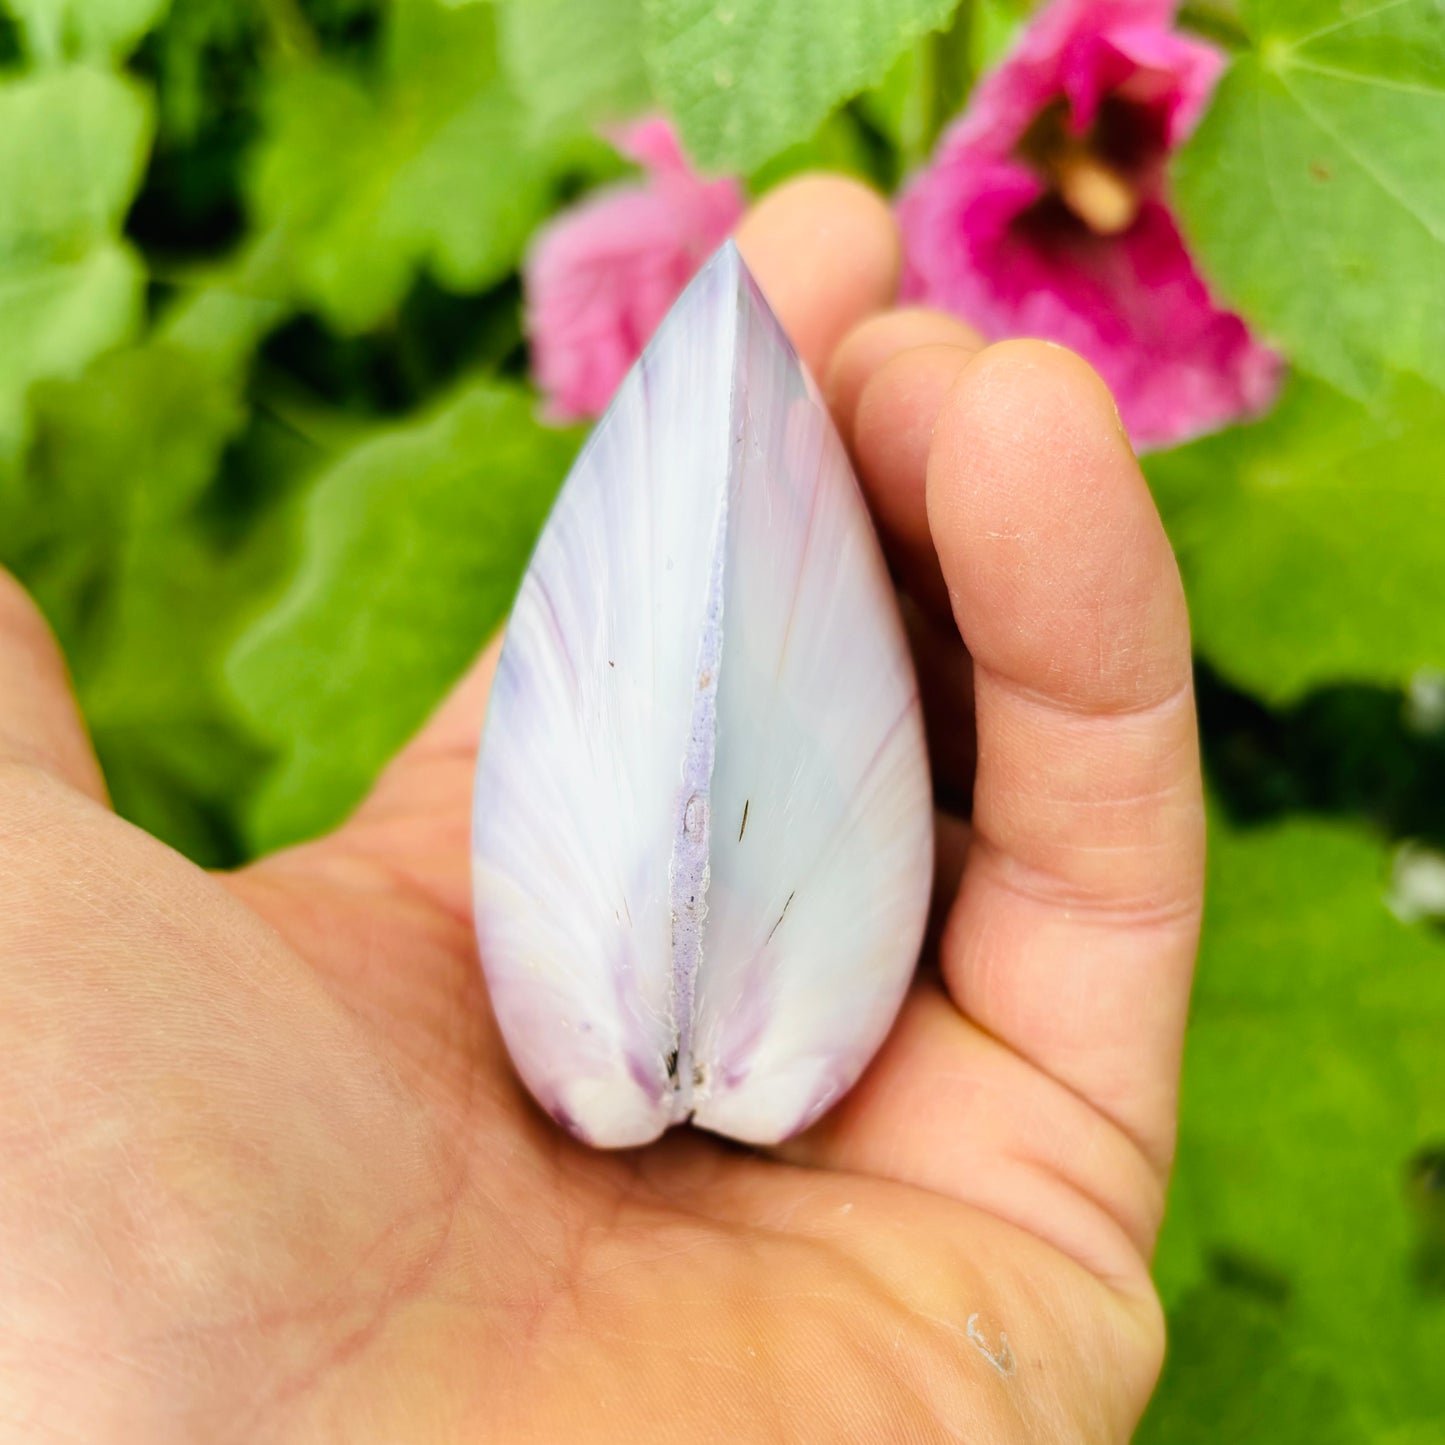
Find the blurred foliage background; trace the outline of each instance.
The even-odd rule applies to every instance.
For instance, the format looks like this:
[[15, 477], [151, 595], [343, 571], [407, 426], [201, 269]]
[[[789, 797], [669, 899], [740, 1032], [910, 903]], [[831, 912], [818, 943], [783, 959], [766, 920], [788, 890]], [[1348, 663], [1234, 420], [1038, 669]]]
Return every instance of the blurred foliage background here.
[[[664, 107], [700, 165], [745, 175], [755, 193], [801, 167], [830, 165], [893, 190], [1009, 43], [1027, 8], [1010, 0], [736, 0], [726, 7], [668, 0], [0, 0], [0, 557], [36, 594], [64, 643], [119, 810], [202, 862], [222, 866], [321, 829], [341, 817], [498, 623], [580, 434], [540, 424], [520, 324], [519, 258], [541, 220], [625, 167], [593, 131], [600, 117]], [[1146, 459], [1191, 595], [1213, 817], [1209, 915], [1187, 1063], [1179, 1170], [1158, 1267], [1173, 1347], [1142, 1441], [1420, 1445], [1445, 1439], [1445, 941], [1445, 619], [1445, 10], [1437, 0], [1245, 0], [1186, 8], [1182, 21], [1230, 49], [1231, 65], [1171, 181], [1188, 238], [1210, 282], [1292, 361], [1292, 380], [1269, 418]]]

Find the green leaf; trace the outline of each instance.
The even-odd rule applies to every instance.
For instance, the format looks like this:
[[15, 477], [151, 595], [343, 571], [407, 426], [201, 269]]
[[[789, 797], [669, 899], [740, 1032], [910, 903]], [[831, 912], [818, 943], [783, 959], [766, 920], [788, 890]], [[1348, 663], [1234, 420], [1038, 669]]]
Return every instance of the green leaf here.
[[1135, 1439], [1135, 1445], [1333, 1445], [1360, 1445], [1360, 1425], [1344, 1392], [1327, 1372], [1303, 1363], [1291, 1348], [1288, 1301], [1268, 1298], [1235, 1283], [1214, 1282], [1195, 1291], [1169, 1313], [1169, 1351], [1160, 1385]]
[[1396, 378], [1390, 391], [1373, 405], [1360, 404], [1320, 383], [1297, 377], [1269, 419], [1149, 457], [1145, 464], [1185, 575], [1197, 647], [1222, 673], [1268, 700], [1283, 701], [1324, 682], [1351, 680], [1400, 685], [1422, 666], [1445, 664], [1445, 613], [1420, 601], [1437, 594], [1445, 566], [1445, 394], [1412, 379]]
[[1295, 361], [1358, 396], [1375, 390], [1392, 370], [1414, 371], [1445, 386], [1445, 165], [1445, 13], [1435, 0], [1387, 0], [1353, 9], [1333, 0], [1262, 0], [1245, 11], [1252, 48], [1238, 57], [1221, 84], [1211, 110], [1175, 166], [1177, 196], [1189, 236], [1212, 280], [1263, 332], [1281, 342]]
[[959, 0], [724, 0], [644, 0], [646, 55], [655, 90], [678, 123], [687, 152], [707, 171], [750, 172], [782, 149], [809, 136], [841, 101], [882, 80], [897, 56], [928, 31], [944, 27]]
[[398, 305], [419, 266], [427, 266], [443, 284], [457, 290], [483, 289], [509, 272], [551, 196], [555, 160], [527, 145], [524, 113], [498, 70], [492, 5], [446, 6], [430, 0], [397, 0], [382, 74], [374, 85], [364, 85], [343, 70], [322, 64], [288, 73], [276, 84], [269, 109], [269, 132], [252, 176], [251, 197], [260, 227], [284, 237], [295, 292], [340, 329], [353, 332], [373, 327]]
[[[207, 135], [222, 136], [242, 115], [250, 126], [259, 76], [256, 60], [267, 41], [266, 29], [288, 7], [274, 3], [235, 4], [233, 0], [169, 0], [164, 21], [147, 46], [142, 61], [156, 85], [160, 147], [178, 154]], [[205, 182], [214, 184], [218, 166], [206, 167]], [[279, 36], [271, 40], [277, 52], [286, 49]]]
[[981, 73], [997, 66], [1014, 46], [1034, 6], [1031, 0], [974, 0], [973, 21], [970, 33], [970, 54], [975, 71]]
[[278, 605], [242, 639], [229, 665], [234, 686], [255, 720], [284, 750], [283, 764], [257, 809], [253, 831], [260, 846], [273, 846], [319, 831], [338, 820], [360, 798], [384, 762], [421, 722], [502, 620], [535, 537], [576, 446], [576, 434], [545, 429], [533, 417], [534, 399], [518, 388], [479, 382], [431, 417], [361, 445], [320, 476], [308, 504], [303, 558], [298, 574]]
[[206, 358], [220, 372], [234, 374], [248, 363], [258, 343], [285, 318], [289, 310], [285, 302], [285, 252], [283, 239], [275, 234], [263, 237], [184, 288], [157, 328], [157, 334], [168, 342]]
[[39, 62], [50, 65], [66, 57], [104, 60], [124, 57], [162, 17], [170, 0], [4, 0], [4, 5], [20, 23], [28, 53]]
[[779, 152], [746, 179], [749, 194], [760, 195], [792, 176], [809, 171], [824, 170], [839, 174], [853, 175], [877, 185], [885, 184], [891, 178], [879, 174], [876, 147], [870, 146], [858, 119], [845, 108], [833, 113], [811, 137]]
[[244, 419], [233, 381], [196, 354], [171, 346], [152, 344], [111, 352], [74, 380], [45, 382], [34, 389], [34, 434], [20, 495], [2, 529], [4, 559], [30, 587], [58, 632], [119, 811], [204, 862], [236, 861], [238, 836], [231, 810], [260, 765], [261, 754], [225, 690], [219, 664], [245, 610], [269, 583], [281, 560], [262, 515], [252, 512], [239, 543], [214, 488], [222, 453]]
[[898, 171], [886, 189], [893, 189], [902, 178], [929, 158], [941, 132], [962, 109], [978, 75], [998, 64], [1016, 39], [1031, 8], [1029, 0], [963, 0], [946, 31], [931, 33], [900, 54], [881, 81], [858, 97], [857, 107], [897, 151]]
[[150, 138], [150, 112], [140, 89], [112, 75], [76, 67], [0, 84], [0, 304], [0, 466], [16, 456], [25, 436], [24, 398], [31, 385], [42, 378], [77, 374], [93, 356], [126, 338], [139, 319], [144, 279], [137, 257], [118, 237], [120, 224], [138, 183]]
[[584, 128], [633, 116], [648, 107], [650, 92], [640, 44], [642, 0], [505, 0], [499, 7], [500, 42], [507, 72], [526, 104], [535, 130], [541, 134]]
[[[1176, 1195], [1189, 1220], [1186, 1242], [1209, 1292], [1204, 1327], [1198, 1291], [1174, 1295], [1171, 1319], [1200, 1353], [1168, 1380], [1155, 1415], [1176, 1422], [1212, 1383], [1226, 1397], [1248, 1384], [1220, 1289], [1233, 1292], [1235, 1318], [1252, 1330], [1237, 1296], [1249, 1295], [1277, 1322], [1252, 1388], [1264, 1389], [1273, 1373], [1284, 1415], [1265, 1417], [1272, 1426], [1301, 1416], [1321, 1424], [1331, 1395], [1341, 1391], [1351, 1425], [1343, 1440], [1425, 1440], [1445, 1422], [1445, 1301], [1429, 1294], [1419, 1269], [1419, 1221], [1408, 1190], [1408, 1164], [1424, 1148], [1445, 1141], [1445, 1072], [1440, 1069], [1440, 1039], [1445, 1036], [1445, 941], [1399, 922], [1385, 909], [1386, 859], [1377, 843], [1346, 826], [1297, 822], [1245, 834], [1219, 824], [1212, 834], [1207, 919], [1186, 1058]], [[1227, 1431], [1217, 1418], [1215, 1439], [1273, 1438]], [[1189, 1277], [1176, 1258], [1168, 1266], [1175, 1280]]]

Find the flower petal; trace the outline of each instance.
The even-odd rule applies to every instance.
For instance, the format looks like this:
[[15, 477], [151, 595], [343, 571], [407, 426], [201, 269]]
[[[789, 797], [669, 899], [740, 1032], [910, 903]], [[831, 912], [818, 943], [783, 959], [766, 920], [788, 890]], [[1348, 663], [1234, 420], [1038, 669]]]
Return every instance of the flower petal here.
[[652, 117], [614, 133], [617, 148], [648, 170], [642, 182], [625, 182], [602, 190], [539, 231], [525, 265], [526, 329], [531, 345], [534, 378], [545, 396], [548, 417], [559, 422], [598, 416], [676, 298], [743, 213], [743, 188], [733, 179], [709, 181], [697, 175], [688, 164], [668, 123]]
[[[1250, 335], [1242, 319], [1214, 304], [1161, 193], [1164, 160], [1195, 126], [1225, 62], [1212, 46], [1173, 31], [1173, 0], [1056, 0], [1031, 25], [1012, 54], [978, 86], [967, 111], [944, 136], [930, 165], [910, 182], [897, 207], [905, 248], [904, 297], [952, 311], [992, 339], [1034, 335], [1072, 347], [1092, 363], [1111, 387], [1136, 444], [1169, 443], [1265, 407], [1278, 387], [1282, 361]], [[1065, 106], [1065, 132], [1103, 147], [1102, 162], [1118, 160], [1107, 151], [1122, 116], [1131, 181], [1140, 199], [1138, 216], [1117, 235], [1097, 235], [1050, 190], [1044, 167], [1018, 157], [1020, 142], [1052, 107]], [[1110, 99], [1128, 103], [1106, 111]]]

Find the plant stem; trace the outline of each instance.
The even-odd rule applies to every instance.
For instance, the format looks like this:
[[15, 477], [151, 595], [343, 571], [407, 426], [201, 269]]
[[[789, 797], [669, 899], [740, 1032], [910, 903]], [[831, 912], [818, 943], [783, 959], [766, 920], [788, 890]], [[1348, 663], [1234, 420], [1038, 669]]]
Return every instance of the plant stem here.
[[975, 80], [972, 62], [972, 34], [976, 16], [975, 0], [961, 0], [948, 27], [930, 37], [929, 60], [933, 73], [929, 89], [932, 105], [927, 134], [927, 149], [931, 151], [934, 143], [945, 126], [962, 108]]
[[974, 0], [961, 0], [946, 28], [925, 35], [912, 51], [909, 101], [899, 129], [904, 172], [909, 171], [927, 159], [941, 130], [961, 107], [974, 80], [970, 58], [970, 44], [974, 15]]

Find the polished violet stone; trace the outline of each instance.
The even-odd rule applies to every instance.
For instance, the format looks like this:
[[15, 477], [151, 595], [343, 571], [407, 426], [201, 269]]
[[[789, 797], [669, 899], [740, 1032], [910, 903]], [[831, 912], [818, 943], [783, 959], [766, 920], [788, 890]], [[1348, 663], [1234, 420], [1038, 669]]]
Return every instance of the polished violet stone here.
[[581, 1139], [604, 1148], [643, 1144], [683, 1120], [748, 1142], [774, 1142], [808, 1125], [850, 1088], [887, 1033], [909, 982], [924, 927], [932, 874], [931, 796], [917, 688], [888, 573], [845, 452], [813, 383], [731, 242], [695, 278], [625, 381], [567, 479], [522, 582], [493, 687], [476, 782], [474, 845], [476, 924], [493, 1006], [516, 1068], [540, 1104]]

